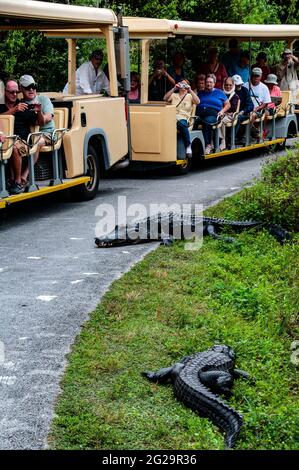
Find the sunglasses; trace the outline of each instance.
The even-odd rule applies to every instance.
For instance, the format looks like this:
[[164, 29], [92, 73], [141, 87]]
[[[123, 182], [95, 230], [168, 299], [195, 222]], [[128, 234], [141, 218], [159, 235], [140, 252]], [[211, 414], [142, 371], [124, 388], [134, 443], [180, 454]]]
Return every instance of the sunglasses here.
[[6, 92], [10, 94], [17, 94], [20, 92], [17, 90], [9, 90], [5, 89]]
[[31, 84], [25, 87], [24, 85], [23, 88], [28, 91], [31, 90], [29, 89], [36, 90], [37, 87], [36, 84]]

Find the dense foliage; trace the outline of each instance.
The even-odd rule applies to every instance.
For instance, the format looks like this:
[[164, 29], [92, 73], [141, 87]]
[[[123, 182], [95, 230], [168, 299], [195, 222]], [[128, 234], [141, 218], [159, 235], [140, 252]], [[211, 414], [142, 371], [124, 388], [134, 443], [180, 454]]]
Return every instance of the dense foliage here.
[[[246, 188], [235, 196], [232, 204], [230, 199], [222, 203], [222, 207], [225, 208], [227, 217], [233, 219], [262, 220], [271, 223], [279, 224], [292, 231], [299, 232], [299, 147], [285, 156], [276, 158], [263, 167], [261, 179], [253, 186]], [[212, 208], [209, 212], [213, 215], [217, 215], [217, 210]]]
[[[296, 23], [299, 18], [299, 12], [297, 6], [297, 0], [276, 1], [272, 0], [190, 0], [186, 2], [179, 0], [150, 0], [146, 2], [139, 0], [120, 1], [114, 0], [47, 0], [53, 3], [67, 3], [73, 5], [84, 5], [96, 7], [106, 7], [115, 9], [119, 5], [123, 6], [124, 15], [144, 16], [190, 20], [219, 22], [254, 23], [266, 24], [271, 23]], [[29, 73], [35, 76], [41, 90], [62, 90], [67, 78], [67, 48], [64, 40], [47, 40], [38, 32], [13, 31], [6, 33], [1, 33], [0, 50], [0, 73], [2, 80], [11, 77], [18, 77], [24, 73]], [[77, 52], [78, 65], [88, 58], [89, 53], [96, 45], [96, 41], [79, 41]], [[283, 44], [265, 44], [253, 46], [253, 53], [260, 47], [268, 53], [270, 60], [274, 61], [278, 60]], [[206, 44], [196, 43], [195, 47], [204, 54]], [[137, 61], [133, 58], [133, 69], [136, 68]]]

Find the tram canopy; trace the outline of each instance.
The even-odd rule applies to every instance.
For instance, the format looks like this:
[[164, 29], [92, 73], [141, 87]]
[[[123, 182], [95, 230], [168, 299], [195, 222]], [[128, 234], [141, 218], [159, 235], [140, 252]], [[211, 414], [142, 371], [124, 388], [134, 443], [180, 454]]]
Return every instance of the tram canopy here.
[[96, 28], [102, 25], [108, 26], [116, 23], [116, 16], [112, 10], [103, 8], [95, 8], [69, 5], [31, 0], [0, 0], [0, 30], [23, 29], [33, 29], [44, 30], [59, 29]]

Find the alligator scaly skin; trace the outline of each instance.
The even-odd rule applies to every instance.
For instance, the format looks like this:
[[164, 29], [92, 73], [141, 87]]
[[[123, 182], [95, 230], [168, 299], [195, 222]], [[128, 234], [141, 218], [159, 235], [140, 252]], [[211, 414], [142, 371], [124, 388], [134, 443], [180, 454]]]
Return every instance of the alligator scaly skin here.
[[[132, 245], [157, 241], [162, 241], [166, 239], [174, 240], [177, 239], [182, 240], [186, 239], [184, 229], [188, 228], [188, 234], [191, 239], [192, 233], [196, 233], [196, 228], [202, 223], [203, 229], [203, 236], [208, 235], [216, 238], [220, 238], [219, 232], [226, 228], [230, 228], [237, 232], [248, 229], [265, 227], [274, 236], [280, 241], [285, 241], [288, 237], [288, 233], [283, 229], [277, 226], [257, 221], [232, 221], [223, 219], [170, 213], [159, 214], [132, 222], [131, 224], [124, 226], [116, 226], [107, 236], [94, 238], [98, 248], [104, 248], [118, 246]], [[233, 238], [224, 238], [228, 241], [233, 241]]]
[[218, 395], [218, 393], [224, 393], [227, 397], [233, 384], [234, 378], [239, 377], [249, 378], [246, 373], [235, 369], [235, 356], [234, 352], [230, 347], [223, 345], [215, 345], [210, 349], [182, 359], [181, 361], [168, 368], [162, 369], [156, 372], [146, 372], [142, 374], [151, 381], [162, 383], [172, 382], [176, 397], [198, 414], [203, 417], [207, 417], [225, 433], [225, 439], [227, 447], [233, 447], [243, 422], [242, 415], [227, 405]]

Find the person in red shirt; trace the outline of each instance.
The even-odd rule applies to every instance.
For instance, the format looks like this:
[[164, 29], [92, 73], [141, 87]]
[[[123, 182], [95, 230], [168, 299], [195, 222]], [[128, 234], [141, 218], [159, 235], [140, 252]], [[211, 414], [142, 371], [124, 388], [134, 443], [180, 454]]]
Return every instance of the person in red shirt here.
[[207, 62], [203, 64], [200, 68], [201, 73], [206, 75], [210, 74], [214, 74], [216, 78], [216, 82], [215, 87], [222, 90], [223, 88], [224, 79], [228, 77], [225, 67], [222, 63], [219, 62], [218, 57], [218, 52], [217, 48], [213, 47], [209, 49], [209, 57]]
[[256, 63], [252, 66], [252, 70], [254, 68], [260, 68], [262, 71], [262, 77], [261, 81], [264, 82], [269, 74], [270, 74], [270, 67], [266, 64], [267, 60], [267, 57], [265, 53], [263, 52], [259, 52], [256, 58]]

